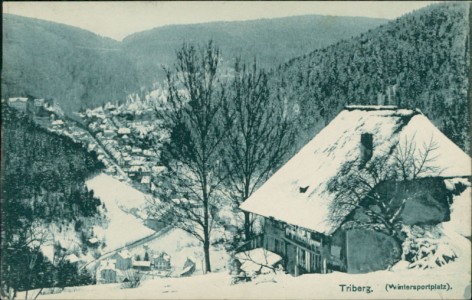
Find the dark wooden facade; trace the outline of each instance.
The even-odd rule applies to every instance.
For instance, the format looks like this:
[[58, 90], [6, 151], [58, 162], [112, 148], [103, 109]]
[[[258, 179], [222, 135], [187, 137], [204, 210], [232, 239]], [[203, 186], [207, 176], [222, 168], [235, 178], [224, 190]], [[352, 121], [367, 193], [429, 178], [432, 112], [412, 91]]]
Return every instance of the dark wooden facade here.
[[297, 276], [306, 273], [327, 273], [333, 270], [345, 271], [345, 261], [341, 255], [341, 247], [337, 245], [331, 245], [331, 237], [324, 235], [320, 233], [295, 226], [274, 220], [265, 218], [264, 231], [262, 242], [262, 247], [283, 257], [285, 269], [291, 274]]
[[[402, 250], [400, 241], [382, 232], [367, 228], [354, 228], [348, 229], [338, 228], [333, 234], [328, 236], [311, 230], [292, 225], [270, 218], [264, 218], [264, 227], [263, 234], [246, 245], [246, 250], [262, 247], [279, 255], [284, 259], [284, 266], [287, 271], [296, 276], [306, 273], [328, 273], [334, 271], [339, 271], [351, 273], [364, 273], [387, 269], [398, 261], [401, 257]], [[385, 183], [378, 186], [375, 191], [382, 197], [387, 198], [392, 206], [399, 206], [403, 199], [407, 199], [400, 214], [400, 221], [406, 225], [438, 224], [450, 219], [449, 203], [452, 198], [452, 192], [446, 189], [443, 178], [425, 178], [412, 181]], [[346, 221], [362, 218], [362, 209], [358, 208], [346, 217]], [[457, 194], [462, 192], [463, 188], [453, 191]], [[371, 209], [375, 208], [366, 203]]]

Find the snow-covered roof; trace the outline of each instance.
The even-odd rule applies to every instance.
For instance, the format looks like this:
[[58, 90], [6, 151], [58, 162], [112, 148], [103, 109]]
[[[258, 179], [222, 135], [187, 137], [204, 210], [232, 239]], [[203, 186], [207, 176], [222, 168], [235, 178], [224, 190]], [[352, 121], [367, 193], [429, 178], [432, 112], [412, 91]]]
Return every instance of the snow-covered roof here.
[[131, 132], [132, 131], [128, 128], [123, 127], [118, 129], [118, 134], [130, 134]]
[[151, 150], [146, 149], [146, 150], [143, 151], [143, 154], [146, 156], [154, 156], [155, 154], [155, 152]]
[[266, 217], [271, 217], [287, 223], [326, 234], [331, 234], [341, 224], [334, 224], [329, 220], [330, 214], [330, 206], [336, 196], [328, 190], [327, 183], [338, 175], [339, 171], [343, 166], [359, 157], [361, 152], [360, 147], [361, 133], [372, 133], [373, 141], [372, 159], [381, 159], [387, 165], [393, 161], [391, 150], [403, 140], [413, 140], [418, 147], [433, 140], [436, 144], [434, 167], [442, 170], [440, 174], [425, 173], [421, 176], [433, 176], [450, 177], [471, 176], [471, 158], [442, 133], [418, 110], [400, 109], [393, 107], [382, 108], [377, 106], [363, 106], [359, 107], [351, 106], [345, 109], [326, 127], [322, 130], [250, 197], [239, 207], [243, 210]]
[[123, 250], [117, 253], [117, 254], [123, 258], [124, 259], [132, 258], [131, 257], [131, 253], [127, 250]]
[[149, 168], [146, 166], [136, 166], [134, 165], [129, 168], [130, 173], [131, 172], [149, 172]]
[[72, 254], [68, 255], [64, 258], [71, 263], [74, 263], [79, 261], [79, 259], [75, 254]]
[[62, 125], [65, 123], [61, 120], [56, 120], [51, 123], [53, 125]]
[[133, 267], [150, 267], [151, 263], [150, 261], [133, 261], [132, 263]]
[[92, 244], [94, 244], [98, 242], [98, 239], [95, 237], [93, 237], [89, 239], [88, 242]]
[[132, 153], [142, 153], [142, 149], [140, 148], [135, 147], [133, 148], [132, 149]]
[[108, 260], [104, 260], [100, 261], [100, 264], [98, 268], [97, 267], [97, 271], [106, 270], [115, 270], [116, 260], [114, 259], [106, 259]]
[[161, 259], [165, 261], [170, 261], [171, 257], [166, 252], [162, 252], [153, 256], [153, 259]]
[[143, 165], [145, 161], [142, 159], [141, 159], [136, 158], [132, 160], [130, 164], [130, 165], [135, 166], [141, 166]]
[[28, 98], [24, 97], [15, 97], [17, 98], [13, 97], [15, 98], [9, 98], [9, 101], [12, 102], [20, 101], [22, 102], [26, 102]]
[[159, 173], [165, 170], [167, 168], [163, 166], [153, 166], [152, 168], [152, 172], [157, 173]]
[[151, 180], [150, 176], [143, 176], [141, 182], [142, 184], [146, 184], [150, 183], [150, 178]]

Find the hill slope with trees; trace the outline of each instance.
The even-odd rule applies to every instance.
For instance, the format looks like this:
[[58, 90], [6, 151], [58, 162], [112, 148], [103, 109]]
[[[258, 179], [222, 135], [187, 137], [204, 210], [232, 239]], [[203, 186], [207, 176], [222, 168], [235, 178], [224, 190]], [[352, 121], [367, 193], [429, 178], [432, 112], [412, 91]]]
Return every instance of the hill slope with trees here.
[[139, 88], [134, 64], [121, 49], [120, 43], [111, 39], [102, 37], [87, 31], [70, 26], [36, 19], [4, 14], [3, 18], [2, 91], [2, 97], [25, 96], [30, 95], [41, 98], [55, 98], [65, 112], [75, 111], [83, 107], [97, 106], [107, 101], [125, 100], [125, 96]]
[[[89, 251], [86, 241], [90, 228], [94, 225], [106, 224], [103, 213], [105, 209], [101, 202], [85, 185], [85, 181], [105, 167], [97, 159], [96, 155], [88, 153], [84, 147], [65, 137], [58, 136], [38, 127], [29, 117], [17, 112], [2, 104], [2, 165], [1, 180], [2, 184], [1, 235], [2, 244], [1, 261], [1, 279], [0, 290], [2, 298], [10, 297], [12, 292], [52, 286], [62, 286], [92, 283], [90, 276], [84, 273], [79, 274], [75, 265], [71, 265], [64, 258], [66, 254], [84, 254]], [[54, 247], [53, 257], [47, 256], [43, 250], [49, 247]], [[74, 247], [68, 247], [63, 244], [71, 241]]]
[[127, 95], [138, 92], [143, 86], [150, 90], [152, 84], [163, 79], [162, 66], [172, 66], [176, 50], [181, 47], [183, 42], [192, 42], [205, 43], [212, 38], [223, 50], [225, 60], [229, 61], [239, 55], [251, 59], [255, 56], [266, 67], [276, 66], [290, 58], [358, 34], [386, 22], [381, 19], [315, 16], [296, 17], [265, 20], [184, 25], [173, 25], [131, 35], [122, 42], [102, 37], [88, 31], [70, 26], [26, 17], [3, 14], [3, 37], [2, 98], [30, 95], [41, 98], [55, 98], [65, 112], [77, 111], [83, 107], [95, 107], [108, 101], [117, 102], [125, 100]]
[[421, 109], [448, 137], [463, 149], [469, 151], [470, 110], [469, 72], [470, 68], [469, 11], [470, 7], [469, 3], [441, 3], [413, 12], [354, 38], [348, 39], [291, 60], [277, 68], [273, 74], [271, 83], [274, 88], [281, 88], [290, 112], [299, 121], [298, 127], [302, 135], [299, 142], [299, 147], [303, 145], [320, 130], [347, 104], [387, 104]]
[[156, 74], [162, 73], [162, 66], [172, 67], [175, 57], [175, 51], [181, 47], [183, 42], [204, 44], [211, 39], [221, 50], [223, 58], [222, 66], [227, 68], [233, 66], [235, 57], [239, 57], [243, 60], [249, 61], [256, 58], [260, 67], [270, 69], [292, 58], [316, 49], [323, 48], [340, 40], [356, 36], [364, 32], [387, 22], [387, 20], [370, 18], [311, 15], [280, 18], [226, 22], [216, 22], [188, 25], [171, 25], [133, 34], [123, 39], [123, 46], [137, 64], [143, 82], [156, 79]]

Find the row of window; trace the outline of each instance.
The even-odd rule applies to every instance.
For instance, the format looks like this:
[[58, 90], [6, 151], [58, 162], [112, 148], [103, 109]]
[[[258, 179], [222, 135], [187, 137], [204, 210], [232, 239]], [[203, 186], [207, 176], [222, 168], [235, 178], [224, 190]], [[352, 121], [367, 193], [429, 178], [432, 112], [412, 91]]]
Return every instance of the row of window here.
[[321, 271], [321, 255], [318, 253], [314, 253], [306, 251], [302, 248], [298, 248], [297, 251], [298, 261], [298, 265], [305, 269], [308, 273], [309, 272], [317, 273]]

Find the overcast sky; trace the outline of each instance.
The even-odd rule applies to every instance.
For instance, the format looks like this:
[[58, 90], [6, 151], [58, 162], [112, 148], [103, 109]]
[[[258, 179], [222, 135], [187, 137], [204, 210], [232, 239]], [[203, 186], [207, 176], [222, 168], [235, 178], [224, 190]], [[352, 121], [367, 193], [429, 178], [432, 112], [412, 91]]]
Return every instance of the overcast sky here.
[[3, 12], [42, 19], [70, 25], [89, 30], [98, 34], [120, 40], [132, 33], [171, 24], [180, 24], [199, 23], [215, 21], [223, 21], [244, 20], [313, 14], [348, 16], [360, 16], [393, 19], [413, 10], [426, 6], [432, 2], [421, 1], [401, 2], [394, 1], [390, 2], [318, 2], [314, 1], [266, 2], [235, 1], [183, 2], [174, 1], [170, 2], [144, 2], [3, 2]]

